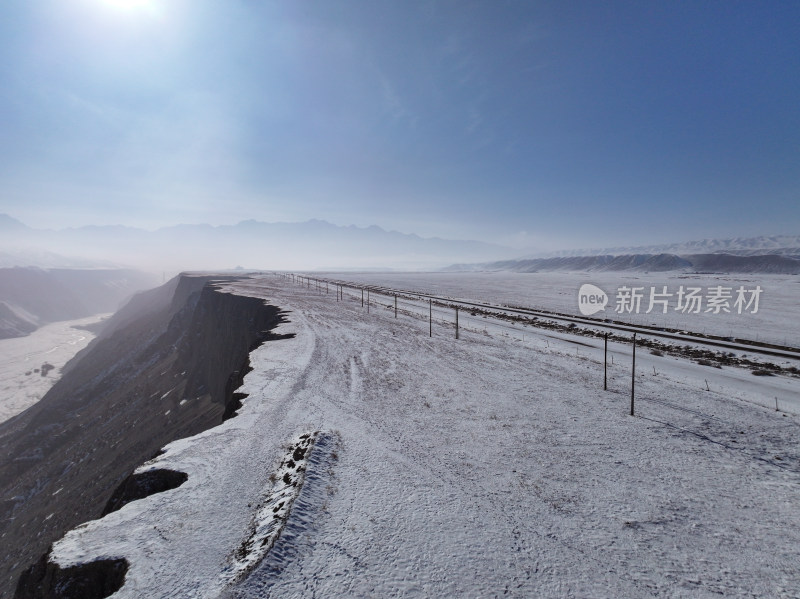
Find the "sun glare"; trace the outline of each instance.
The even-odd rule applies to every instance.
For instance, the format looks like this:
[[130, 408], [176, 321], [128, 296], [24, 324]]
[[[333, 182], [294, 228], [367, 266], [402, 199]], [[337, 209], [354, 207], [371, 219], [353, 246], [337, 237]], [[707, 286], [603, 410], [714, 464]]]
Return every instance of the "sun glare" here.
[[155, 0], [100, 0], [102, 4], [118, 10], [129, 11], [141, 10], [151, 12], [155, 9]]

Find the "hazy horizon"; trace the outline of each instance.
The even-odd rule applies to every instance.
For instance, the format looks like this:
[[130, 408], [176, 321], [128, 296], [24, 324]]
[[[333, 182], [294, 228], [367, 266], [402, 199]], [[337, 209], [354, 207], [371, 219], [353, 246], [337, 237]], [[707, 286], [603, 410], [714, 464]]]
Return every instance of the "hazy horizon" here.
[[[374, 224], [361, 225], [350, 223], [338, 223], [325, 219], [312, 217], [302, 220], [287, 220], [273, 221], [250, 218], [221, 223], [177, 221], [157, 226], [142, 226], [121, 222], [110, 222], [106, 223], [92, 222], [77, 223], [68, 225], [47, 227], [23, 221], [12, 214], [0, 213], [0, 218], [7, 217], [31, 229], [38, 231], [57, 231], [112, 227], [119, 227], [140, 230], [151, 234], [161, 230], [188, 227], [208, 227], [215, 229], [233, 227], [250, 223], [273, 225], [297, 225], [319, 223], [340, 228], [359, 230], [380, 229], [388, 233], [398, 233], [402, 235], [419, 237], [423, 239], [439, 239], [447, 241], [473, 241], [502, 247], [512, 250], [519, 249], [512, 243], [507, 245], [478, 239], [450, 237], [435, 235], [422, 235], [415, 231], [393, 229]], [[697, 242], [705, 240], [720, 240], [768, 237], [792, 237], [800, 234], [800, 226], [792, 230], [786, 229], [787, 233], [777, 233], [765, 230], [751, 235], [712, 236], [688, 238], [688, 237], [673, 236], [661, 243], [649, 243], [633, 244], [620, 240], [614, 245], [608, 245], [603, 247], [643, 247]], [[551, 251], [574, 250], [598, 250], [604, 248], [600, 246], [580, 246], [562, 244], [558, 247], [554, 247]]]
[[771, 250], [784, 250], [794, 257], [800, 244], [800, 235], [770, 236], [724, 239], [674, 240], [670, 243], [599, 248], [573, 247], [551, 252], [528, 253], [509, 247], [472, 240], [456, 240], [390, 231], [374, 225], [368, 227], [340, 226], [318, 219], [299, 222], [270, 223], [250, 219], [233, 225], [181, 224], [149, 230], [123, 225], [68, 227], [56, 229], [38, 229], [5, 214], [0, 214], [0, 267], [31, 266], [46, 268], [134, 267], [154, 272], [193, 270], [226, 270], [235, 268], [293, 270], [437, 270], [455, 265], [484, 264], [512, 260], [561, 256], [592, 256], [612, 254], [701, 254], [741, 249], [749, 253], [769, 254]]

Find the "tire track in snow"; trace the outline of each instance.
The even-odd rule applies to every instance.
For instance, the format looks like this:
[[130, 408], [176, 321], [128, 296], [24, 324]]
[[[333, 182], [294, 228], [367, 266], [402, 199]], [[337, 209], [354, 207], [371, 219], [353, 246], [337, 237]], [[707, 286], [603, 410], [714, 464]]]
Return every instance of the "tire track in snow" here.
[[356, 401], [361, 397], [363, 392], [362, 385], [362, 379], [359, 368], [357, 355], [349, 359], [348, 365], [349, 381], [349, 395], [352, 402]]

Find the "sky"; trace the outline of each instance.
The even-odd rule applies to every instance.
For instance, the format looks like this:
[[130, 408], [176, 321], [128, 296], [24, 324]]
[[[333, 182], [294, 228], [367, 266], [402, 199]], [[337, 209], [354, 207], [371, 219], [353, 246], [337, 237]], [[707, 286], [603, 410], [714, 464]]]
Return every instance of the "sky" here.
[[417, 1], [123, 0], [5, 0], [0, 7], [0, 210], [35, 228], [123, 224], [151, 229], [181, 223], [233, 224], [248, 219], [272, 222], [323, 219], [339, 225], [377, 226], [426, 236], [489, 241], [531, 250], [618, 246], [708, 238], [800, 233], [800, 2], [742, 2]]

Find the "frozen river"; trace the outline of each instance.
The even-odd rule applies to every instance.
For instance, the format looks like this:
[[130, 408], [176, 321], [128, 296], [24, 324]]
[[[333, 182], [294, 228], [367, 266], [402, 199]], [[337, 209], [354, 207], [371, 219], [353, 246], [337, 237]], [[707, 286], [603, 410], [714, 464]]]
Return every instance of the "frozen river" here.
[[[109, 315], [96, 315], [76, 320], [58, 322], [46, 325], [24, 337], [0, 340], [0, 422], [7, 420], [39, 401], [59, 378], [61, 368], [96, 336], [88, 331], [74, 327], [94, 323]], [[47, 371], [43, 374], [42, 369], [43, 365]]]

